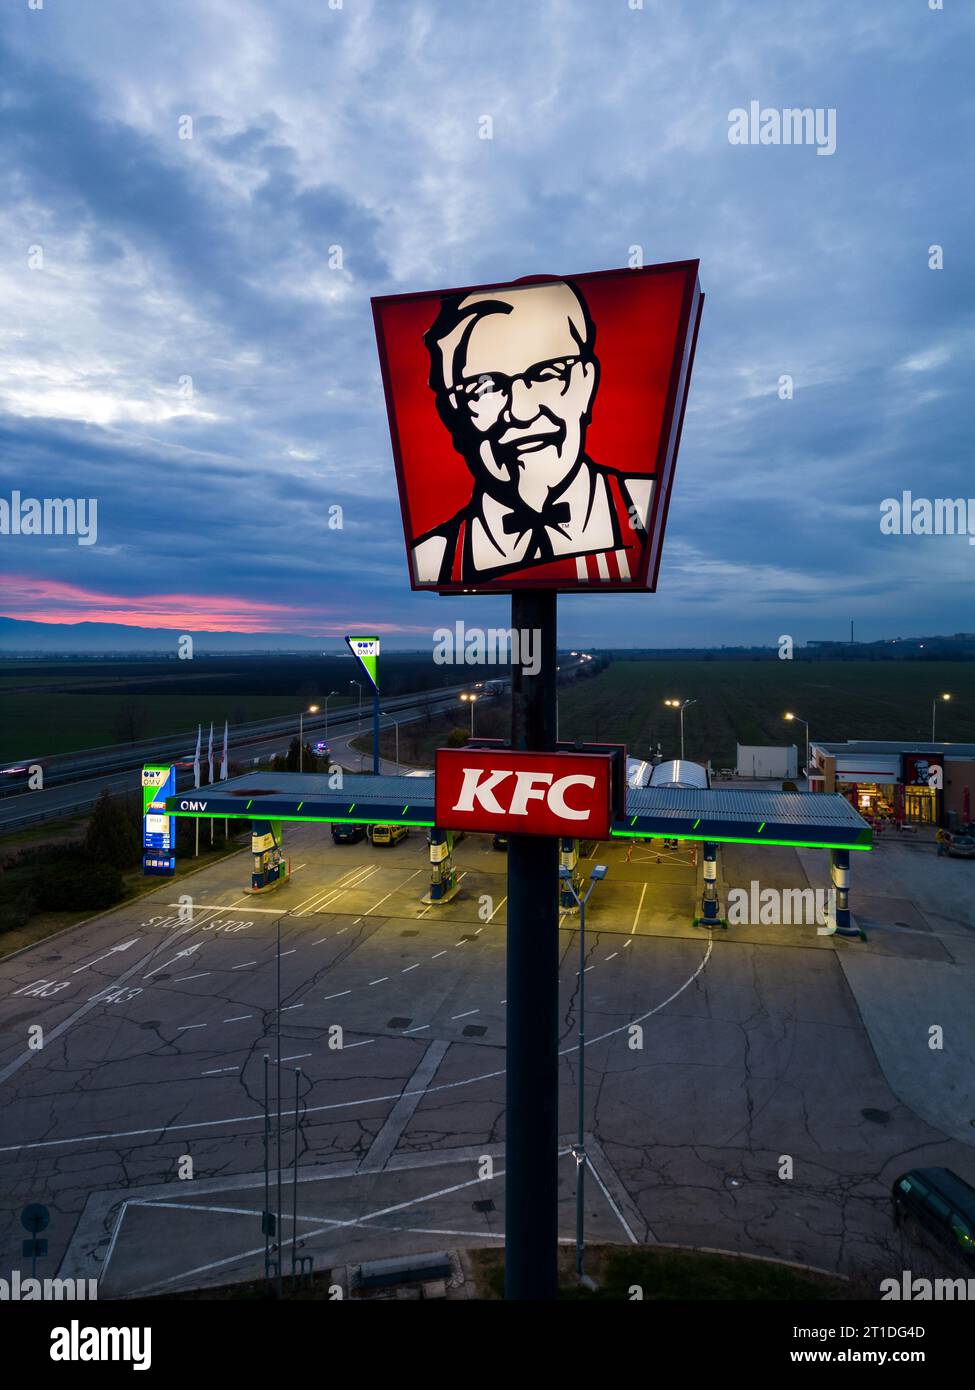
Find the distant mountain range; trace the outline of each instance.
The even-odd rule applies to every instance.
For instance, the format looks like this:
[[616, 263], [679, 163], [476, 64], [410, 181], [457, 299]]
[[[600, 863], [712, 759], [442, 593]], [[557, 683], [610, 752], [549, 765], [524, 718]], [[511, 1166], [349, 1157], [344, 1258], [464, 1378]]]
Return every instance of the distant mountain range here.
[[196, 652], [231, 652], [235, 653], [281, 651], [301, 652], [320, 651], [327, 639], [288, 634], [196, 631], [190, 628], [178, 630], [93, 622], [65, 623], [43, 623], [0, 616], [0, 653], [11, 655], [106, 654], [141, 652], [175, 653], [179, 637], [185, 634], [192, 635]]

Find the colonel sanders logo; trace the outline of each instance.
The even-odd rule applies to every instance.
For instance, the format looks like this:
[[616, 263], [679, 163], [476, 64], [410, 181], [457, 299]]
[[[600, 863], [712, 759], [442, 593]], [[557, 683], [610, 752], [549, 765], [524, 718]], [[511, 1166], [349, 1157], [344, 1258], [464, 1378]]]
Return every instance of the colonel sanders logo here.
[[[423, 298], [432, 310], [423, 335], [427, 400], [419, 401], [415, 388], [416, 358], [404, 344], [406, 318], [383, 317], [383, 306], [398, 302], [377, 300], [377, 320], [400, 478], [414, 586], [444, 590], [512, 587], [512, 581], [546, 587], [646, 587], [651, 529], [662, 533], [664, 507], [655, 505], [662, 478], [669, 485], [700, 302], [695, 262], [661, 269], [679, 272], [671, 287], [656, 287], [660, 322], [647, 322], [648, 308], [639, 297], [639, 274], [613, 273], [613, 285], [593, 285], [584, 293], [582, 283], [560, 280], [492, 287]], [[419, 444], [417, 424], [425, 412], [443, 432], [433, 447]], [[611, 327], [598, 330], [588, 299], [601, 297]], [[595, 416], [613, 458], [601, 457], [598, 444], [590, 446]], [[601, 345], [606, 338], [614, 368], [607, 375]], [[409, 360], [413, 382], [404, 384], [402, 364]], [[445, 463], [462, 459], [465, 472]]]

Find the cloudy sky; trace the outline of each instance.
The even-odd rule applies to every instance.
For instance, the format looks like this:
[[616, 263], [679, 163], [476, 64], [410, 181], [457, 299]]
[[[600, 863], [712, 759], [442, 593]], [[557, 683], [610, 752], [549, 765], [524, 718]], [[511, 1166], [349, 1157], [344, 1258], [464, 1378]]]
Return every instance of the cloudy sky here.
[[[353, 627], [378, 628], [393, 645], [426, 646], [432, 629], [448, 621], [501, 622], [504, 601], [410, 594], [369, 300], [370, 295], [624, 266], [636, 245], [647, 263], [698, 257], [707, 298], [657, 594], [563, 598], [559, 635], [569, 642], [634, 645], [799, 641], [845, 634], [852, 617], [862, 638], [975, 628], [975, 550], [964, 537], [882, 536], [879, 504], [890, 495], [975, 496], [972, 444], [972, 10], [960, 0], [857, 0], [490, 0], [42, 0], [5, 0], [0, 21], [0, 165], [0, 495], [97, 497], [98, 541], [0, 535], [0, 613], [13, 617], [339, 635]], [[836, 108], [836, 150], [729, 143], [729, 112], [755, 101], [767, 108]], [[931, 246], [943, 246], [944, 269], [930, 269]], [[344, 529], [327, 525], [333, 505], [343, 507]], [[794, 399], [779, 398], [784, 374], [794, 378]]]

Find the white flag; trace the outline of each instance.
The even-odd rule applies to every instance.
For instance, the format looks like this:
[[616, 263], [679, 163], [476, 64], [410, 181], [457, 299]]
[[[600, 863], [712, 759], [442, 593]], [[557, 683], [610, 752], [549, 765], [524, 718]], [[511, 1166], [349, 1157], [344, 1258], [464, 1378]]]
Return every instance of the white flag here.
[[220, 771], [220, 780], [226, 780], [228, 775], [228, 721], [225, 720], [225, 726]]
[[208, 764], [209, 774], [208, 779], [209, 783], [213, 783], [214, 779], [213, 748], [213, 724], [211, 720], [211, 727], [209, 735], [208, 750]]
[[194, 770], [194, 788], [200, 788], [200, 765], [201, 743], [201, 726], [198, 724], [198, 736], [196, 746], [193, 766]]

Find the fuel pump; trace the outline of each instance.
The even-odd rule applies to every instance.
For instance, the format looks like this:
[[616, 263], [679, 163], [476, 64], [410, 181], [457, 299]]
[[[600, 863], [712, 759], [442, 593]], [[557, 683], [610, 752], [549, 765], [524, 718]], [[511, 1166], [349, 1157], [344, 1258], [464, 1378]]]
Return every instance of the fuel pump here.
[[253, 821], [252, 826], [252, 875], [250, 892], [255, 893], [264, 892], [290, 879], [290, 861], [284, 856], [281, 822]]
[[428, 832], [428, 840], [430, 859], [430, 887], [422, 901], [429, 904], [447, 901], [458, 893], [457, 874], [452, 858], [454, 839], [453, 832], [434, 827]]
[[560, 839], [560, 870], [569, 869], [571, 879], [559, 878], [559, 905], [562, 912], [578, 912], [578, 902], [570, 886], [570, 882], [579, 890], [581, 882], [578, 868], [580, 844], [577, 839]]

